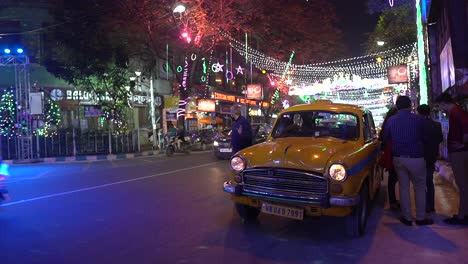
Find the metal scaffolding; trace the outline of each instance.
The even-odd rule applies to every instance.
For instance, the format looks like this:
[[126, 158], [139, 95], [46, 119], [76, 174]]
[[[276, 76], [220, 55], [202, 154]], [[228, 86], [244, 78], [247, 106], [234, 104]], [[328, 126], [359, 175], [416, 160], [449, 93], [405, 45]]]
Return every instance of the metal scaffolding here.
[[25, 55], [2, 55], [0, 58], [0, 67], [13, 67], [14, 69], [15, 84], [14, 86], [17, 105], [16, 118], [16, 123], [15, 127], [17, 132], [16, 141], [17, 159], [22, 160], [33, 159], [31, 124], [31, 114], [29, 100], [30, 88], [31, 90], [29, 71], [29, 57]]

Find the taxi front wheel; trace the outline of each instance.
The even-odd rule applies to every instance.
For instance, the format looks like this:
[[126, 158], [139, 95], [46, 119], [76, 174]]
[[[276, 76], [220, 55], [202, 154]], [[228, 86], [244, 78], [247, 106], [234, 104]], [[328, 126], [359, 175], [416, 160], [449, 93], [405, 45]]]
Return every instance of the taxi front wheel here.
[[369, 189], [367, 181], [362, 187], [360, 194], [360, 202], [355, 207], [351, 215], [347, 216], [346, 220], [347, 228], [347, 233], [352, 237], [359, 237], [363, 235], [366, 227], [368, 215], [369, 205]]
[[242, 204], [237, 203], [235, 204], [236, 210], [237, 212], [242, 219], [246, 221], [250, 221], [255, 220], [258, 216], [260, 212], [260, 210], [256, 208]]

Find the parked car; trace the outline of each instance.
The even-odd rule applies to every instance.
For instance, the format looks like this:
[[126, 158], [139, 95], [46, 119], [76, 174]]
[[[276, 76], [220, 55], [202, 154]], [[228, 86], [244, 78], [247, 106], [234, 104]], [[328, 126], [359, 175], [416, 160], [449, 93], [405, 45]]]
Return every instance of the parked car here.
[[[232, 151], [231, 140], [231, 129], [229, 129], [224, 131], [217, 137], [213, 143], [213, 151], [215, 156], [220, 159], [229, 159], [233, 155]], [[254, 145], [265, 141], [268, 135], [271, 130], [271, 125], [260, 123], [262, 124], [252, 124], [253, 142]]]
[[239, 215], [246, 220], [253, 220], [261, 213], [301, 220], [306, 217], [323, 216], [345, 217], [350, 235], [359, 236], [365, 231], [370, 202], [376, 195], [383, 176], [383, 169], [378, 165], [379, 151], [377, 135], [371, 112], [363, 107], [344, 104], [335, 104], [328, 100], [318, 100], [310, 104], [291, 107], [281, 113], [275, 123], [272, 131], [265, 142], [242, 150], [234, 155], [230, 160], [230, 166], [233, 172], [230, 181], [224, 183], [224, 191], [231, 195]]

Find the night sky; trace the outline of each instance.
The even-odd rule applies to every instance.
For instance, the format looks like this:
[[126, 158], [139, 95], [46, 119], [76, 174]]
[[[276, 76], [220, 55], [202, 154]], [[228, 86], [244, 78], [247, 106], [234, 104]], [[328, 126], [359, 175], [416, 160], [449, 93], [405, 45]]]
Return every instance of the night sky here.
[[344, 39], [346, 46], [349, 50], [349, 56], [359, 56], [364, 54], [364, 49], [362, 45], [366, 40], [367, 38], [366, 34], [373, 31], [378, 19], [378, 15], [372, 15], [368, 14], [366, 4], [367, 0], [332, 0], [336, 7], [338, 18], [339, 16], [340, 21], [339, 25], [344, 33]]

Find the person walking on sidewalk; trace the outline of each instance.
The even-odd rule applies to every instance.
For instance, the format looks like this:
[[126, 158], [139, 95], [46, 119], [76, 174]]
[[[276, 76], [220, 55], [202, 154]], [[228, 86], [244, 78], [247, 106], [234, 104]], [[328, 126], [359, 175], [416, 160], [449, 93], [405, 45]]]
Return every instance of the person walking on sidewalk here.
[[391, 137], [384, 141], [384, 137], [383, 134], [389, 118], [397, 113], [398, 110], [394, 105], [387, 113], [383, 122], [381, 130], [379, 136], [379, 141], [381, 141], [381, 148], [384, 152], [384, 156], [381, 162], [381, 166], [385, 168], [388, 172], [388, 178], [387, 189], [390, 209], [395, 210], [400, 209], [400, 205], [398, 200], [396, 198], [396, 193], [395, 189], [398, 179], [392, 160], [392, 154], [391, 147], [392, 149]]
[[449, 115], [449, 130], [447, 139], [449, 156], [456, 183], [459, 190], [459, 209], [458, 214], [444, 220], [447, 224], [457, 224], [468, 225], [468, 114], [461, 106], [457, 105], [449, 93], [443, 93], [436, 98], [435, 102], [440, 105], [438, 107]]
[[426, 104], [421, 104], [417, 109], [418, 114], [424, 117], [425, 122], [427, 127], [426, 132], [428, 135], [428, 142], [424, 146], [424, 156], [426, 163], [426, 189], [426, 213], [435, 213], [435, 191], [434, 187], [433, 176], [435, 169], [435, 163], [439, 155], [439, 145], [443, 140], [442, 128], [440, 123], [432, 120], [430, 114], [432, 109]]
[[241, 106], [236, 105], [231, 108], [231, 115], [234, 122], [232, 127], [231, 138], [232, 152], [235, 153], [243, 149], [252, 145], [252, 130], [251, 126], [246, 118], [241, 115]]
[[433, 220], [426, 217], [426, 166], [424, 158], [424, 144], [428, 141], [425, 134], [425, 125], [424, 120], [421, 116], [411, 113], [411, 99], [407, 96], [399, 96], [396, 101], [396, 106], [398, 109], [398, 113], [389, 119], [385, 128], [384, 135], [384, 141], [391, 138], [392, 144], [393, 163], [399, 179], [400, 203], [402, 215], [399, 221], [408, 226], [412, 226], [412, 210], [410, 194], [410, 182], [412, 182], [414, 190], [416, 203], [416, 219], [415, 223], [418, 225], [428, 225], [433, 224]]

